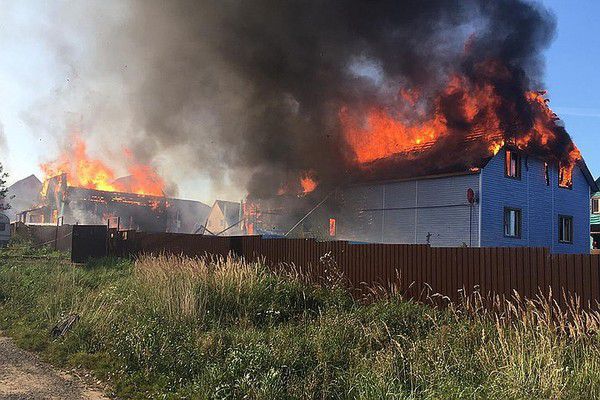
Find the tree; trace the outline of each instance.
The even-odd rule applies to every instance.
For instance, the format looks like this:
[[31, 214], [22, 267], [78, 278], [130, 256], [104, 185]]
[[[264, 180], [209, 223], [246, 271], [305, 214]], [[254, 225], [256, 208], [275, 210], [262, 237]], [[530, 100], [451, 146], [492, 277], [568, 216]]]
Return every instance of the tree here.
[[7, 196], [8, 190], [6, 186], [6, 179], [9, 175], [5, 172], [4, 172], [2, 164], [0, 162], [0, 211], [9, 209], [10, 205], [4, 202]]

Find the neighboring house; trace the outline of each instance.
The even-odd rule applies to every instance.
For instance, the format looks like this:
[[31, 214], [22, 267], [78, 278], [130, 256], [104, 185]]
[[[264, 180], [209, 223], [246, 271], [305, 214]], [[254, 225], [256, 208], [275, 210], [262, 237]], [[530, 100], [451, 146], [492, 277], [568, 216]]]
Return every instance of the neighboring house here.
[[221, 200], [216, 200], [213, 205], [206, 221], [204, 234], [211, 234], [216, 235], [221, 233], [228, 236], [237, 235], [242, 234], [241, 214], [240, 203]]
[[167, 232], [178, 233], [195, 233], [201, 228], [209, 214], [211, 209], [211, 207], [199, 201], [168, 198], [167, 201]]
[[[600, 191], [593, 194], [591, 202], [591, 215], [590, 220], [591, 230], [592, 244], [592, 248], [597, 250], [600, 249]], [[596, 185], [600, 187], [600, 178], [596, 180]]]
[[7, 197], [5, 201], [10, 205], [10, 209], [6, 210], [4, 213], [8, 216], [11, 221], [15, 221], [18, 213], [32, 208], [39, 202], [42, 185], [41, 181], [34, 175], [31, 175], [16, 182], [8, 187]]
[[407, 179], [356, 185], [339, 190], [337, 196], [337, 212], [332, 212], [321, 221], [325, 228], [329, 228], [332, 238], [364, 242], [427, 244], [434, 246], [461, 246], [500, 247], [524, 246], [549, 248], [553, 253], [589, 253], [590, 231], [590, 194], [599, 190], [583, 160], [573, 169], [571, 185], [559, 184], [560, 168], [505, 146], [495, 156], [476, 161], [473, 167], [436, 175], [415, 177]]

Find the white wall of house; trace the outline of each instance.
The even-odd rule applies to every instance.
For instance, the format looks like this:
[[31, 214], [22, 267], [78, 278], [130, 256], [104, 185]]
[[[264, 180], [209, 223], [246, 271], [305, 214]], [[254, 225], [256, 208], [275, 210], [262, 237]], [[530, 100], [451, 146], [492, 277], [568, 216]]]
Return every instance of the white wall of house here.
[[390, 243], [423, 244], [429, 243], [433, 246], [453, 246], [470, 245], [477, 246], [479, 242], [479, 203], [472, 206], [467, 202], [467, 191], [470, 187], [478, 196], [480, 181], [478, 172], [468, 174], [452, 175], [433, 178], [353, 186], [343, 190], [340, 195], [345, 213], [338, 218], [338, 238], [356, 241]]

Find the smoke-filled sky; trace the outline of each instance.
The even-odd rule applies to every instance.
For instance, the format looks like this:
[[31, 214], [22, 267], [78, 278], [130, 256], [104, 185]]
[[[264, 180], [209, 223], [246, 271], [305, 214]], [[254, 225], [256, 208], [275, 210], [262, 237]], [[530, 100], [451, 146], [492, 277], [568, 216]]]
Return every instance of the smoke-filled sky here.
[[[503, 50], [502, 55], [523, 65], [534, 84], [546, 84], [553, 109], [560, 115], [595, 175], [600, 171], [600, 154], [595, 153], [597, 132], [600, 127], [600, 82], [597, 72], [600, 27], [592, 20], [600, 11], [600, 3], [580, 0], [576, 7], [560, 0], [546, 0], [537, 12], [546, 23], [516, 31], [516, 42], [525, 41], [523, 46], [509, 46], [498, 37], [512, 29], [511, 20], [532, 18], [527, 8], [520, 15], [515, 8], [474, 10], [481, 1], [407, 1], [375, 10], [358, 1], [255, 2], [133, 1], [0, 1], [0, 96], [0, 155], [13, 181], [32, 173], [39, 174], [38, 164], [52, 158], [68, 140], [68, 132], [79, 128], [95, 156], [111, 162], [123, 173], [123, 148], [128, 147], [139, 161], [154, 165], [171, 183], [173, 194], [210, 202], [215, 198], [238, 200], [249, 190], [272, 190], [287, 174], [316, 167], [322, 175], [344, 164], [335, 126], [340, 105], [383, 101], [387, 80], [400, 79], [430, 87], [458, 58], [468, 37], [483, 23], [481, 16], [492, 16], [497, 23], [479, 34], [478, 44]], [[506, 0], [508, 6], [522, 2]]]

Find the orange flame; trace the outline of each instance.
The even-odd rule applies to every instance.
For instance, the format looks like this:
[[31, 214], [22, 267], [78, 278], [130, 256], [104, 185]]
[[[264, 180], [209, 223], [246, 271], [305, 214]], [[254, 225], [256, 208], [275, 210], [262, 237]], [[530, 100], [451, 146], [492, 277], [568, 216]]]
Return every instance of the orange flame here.
[[78, 187], [107, 191], [122, 192], [159, 196], [164, 196], [164, 181], [152, 167], [132, 162], [126, 167], [130, 176], [122, 182], [116, 180], [116, 175], [113, 169], [100, 160], [91, 158], [88, 154], [86, 143], [79, 135], [72, 134], [70, 151], [63, 151], [57, 159], [40, 165], [46, 179], [63, 174], [67, 175], [68, 185]]
[[[424, 144], [434, 142], [450, 134], [447, 119], [441, 111], [443, 106], [439, 97], [435, 102], [432, 117], [422, 118], [414, 107], [418, 96], [409, 96], [404, 89], [401, 93], [401, 99], [410, 106], [391, 111], [380, 108], [372, 108], [367, 111], [366, 117], [361, 120], [360, 116], [350, 114], [349, 110], [345, 107], [340, 110], [339, 117], [346, 139], [354, 154], [356, 161], [361, 164], [388, 157], [401, 153], [406, 153], [410, 158], [410, 151]], [[455, 75], [450, 80], [444, 92], [444, 96], [451, 96], [459, 105], [460, 118], [477, 129], [487, 133], [491, 151], [500, 145], [492, 139], [500, 134], [500, 121], [493, 110], [499, 102], [499, 98], [494, 92], [491, 84], [480, 87], [470, 87], [466, 79]]]
[[[419, 90], [401, 90], [398, 97], [399, 103], [393, 107], [372, 107], [363, 112], [355, 109], [353, 113], [346, 107], [341, 108], [338, 116], [345, 139], [351, 150], [351, 157], [359, 167], [367, 163], [401, 154], [408, 159], [419, 156], [416, 150], [431, 146], [441, 139], [452, 134], [452, 124], [447, 119], [449, 114], [444, 112], [444, 101], [451, 101], [455, 110], [455, 118], [463, 124], [470, 133], [476, 133], [483, 141], [490, 156], [495, 155], [505, 144], [505, 132], [498, 114], [502, 100], [492, 85], [488, 83], [473, 84], [465, 77], [454, 75], [450, 79], [442, 93], [433, 100], [428, 116], [423, 114]], [[529, 132], [518, 132], [514, 139], [508, 138], [510, 144], [524, 150], [532, 146], [538, 148], [549, 148], [550, 144], [558, 142], [556, 126], [557, 117], [548, 106], [545, 92], [530, 91], [524, 94], [525, 100], [531, 107], [534, 117], [534, 123]], [[570, 180], [571, 172], [581, 155], [576, 146], [571, 143], [568, 156], [561, 155], [560, 164], [568, 169], [564, 174], [566, 180]], [[487, 62], [477, 66], [485, 75], [510, 79], [507, 69], [495, 62]]]
[[307, 194], [315, 190], [318, 184], [317, 183], [312, 172], [305, 172], [300, 178], [300, 182], [302, 189], [303, 194]]

